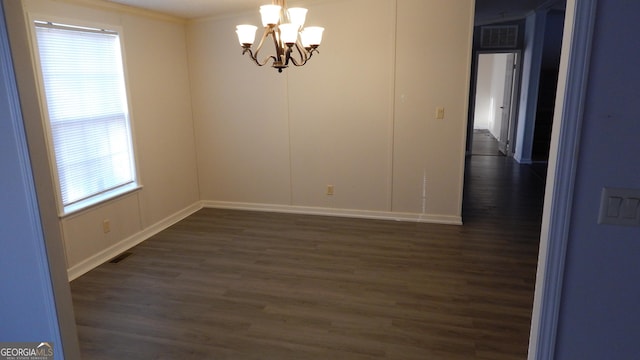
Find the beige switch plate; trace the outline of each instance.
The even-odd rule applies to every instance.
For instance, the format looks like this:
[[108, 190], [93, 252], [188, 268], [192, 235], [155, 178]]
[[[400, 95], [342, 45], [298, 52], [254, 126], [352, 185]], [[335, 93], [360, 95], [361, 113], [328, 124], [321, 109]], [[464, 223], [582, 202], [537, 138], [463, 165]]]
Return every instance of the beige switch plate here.
[[330, 195], [334, 195], [334, 186], [332, 185], [327, 185], [326, 194], [327, 195], [332, 196]]
[[103, 219], [103, 233], [109, 233], [111, 231], [110, 228], [110, 221], [109, 219], [105, 219], [104, 221]]

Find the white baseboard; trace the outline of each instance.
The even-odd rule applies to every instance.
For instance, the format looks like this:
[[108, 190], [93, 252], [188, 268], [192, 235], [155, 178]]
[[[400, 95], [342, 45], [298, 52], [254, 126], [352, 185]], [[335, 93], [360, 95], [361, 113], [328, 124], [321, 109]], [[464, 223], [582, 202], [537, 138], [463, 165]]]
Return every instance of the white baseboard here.
[[67, 270], [69, 281], [72, 281], [107, 261], [139, 244], [176, 223], [191, 215], [204, 207], [212, 208], [257, 211], [343, 217], [429, 223], [457, 225], [462, 225], [462, 219], [458, 216], [436, 215], [430, 214], [406, 213], [343, 209], [266, 204], [211, 201], [194, 202], [194, 204], [168, 217], [92, 256], [75, 265]]
[[192, 205], [171, 215], [164, 219], [121, 241], [114, 245], [101, 251], [77, 264], [67, 270], [69, 281], [73, 280], [88, 272], [96, 267], [139, 244], [153, 236], [196, 212], [202, 208], [202, 203], [198, 201]]
[[243, 210], [286, 213], [332, 216], [358, 218], [401, 221], [412, 222], [418, 222], [457, 225], [462, 225], [462, 218], [458, 216], [439, 215], [414, 213], [405, 213], [381, 211], [356, 210], [314, 207], [310, 207], [270, 204], [245, 203], [213, 201], [201, 201], [204, 208], [213, 208]]
[[518, 154], [514, 155], [514, 159], [520, 164], [525, 165], [529, 165], [533, 163], [532, 159], [530, 158], [525, 158], [517, 156], [517, 155]]

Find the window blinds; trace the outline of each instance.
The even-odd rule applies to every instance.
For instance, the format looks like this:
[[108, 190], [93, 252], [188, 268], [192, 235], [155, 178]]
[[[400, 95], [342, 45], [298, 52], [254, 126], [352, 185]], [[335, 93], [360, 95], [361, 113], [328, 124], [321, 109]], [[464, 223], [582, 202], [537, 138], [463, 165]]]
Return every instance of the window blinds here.
[[36, 22], [36, 32], [44, 89], [48, 111], [51, 136], [63, 208], [136, 182], [120, 43], [118, 33], [75, 27], [69, 27]]

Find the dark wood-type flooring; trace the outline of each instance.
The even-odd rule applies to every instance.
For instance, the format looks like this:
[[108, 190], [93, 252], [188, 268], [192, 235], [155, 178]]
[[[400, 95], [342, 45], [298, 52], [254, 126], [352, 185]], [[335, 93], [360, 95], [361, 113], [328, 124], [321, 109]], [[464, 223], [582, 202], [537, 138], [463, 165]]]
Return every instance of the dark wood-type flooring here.
[[543, 181], [531, 167], [518, 165], [506, 157], [474, 155], [468, 158], [464, 208], [464, 226], [459, 226], [210, 209], [202, 210], [132, 249], [131, 255], [116, 263], [106, 263], [72, 282], [71, 285], [83, 359], [510, 359], [526, 359], [537, 257]]
[[497, 141], [490, 131], [485, 129], [474, 129], [473, 133], [472, 148], [472, 155], [493, 156], [504, 156], [499, 152]]

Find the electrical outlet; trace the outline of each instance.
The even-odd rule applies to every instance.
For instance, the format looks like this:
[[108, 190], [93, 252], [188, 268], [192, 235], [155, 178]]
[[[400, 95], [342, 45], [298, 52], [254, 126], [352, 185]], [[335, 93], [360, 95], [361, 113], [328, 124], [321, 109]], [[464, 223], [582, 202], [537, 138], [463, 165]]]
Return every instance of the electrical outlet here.
[[110, 220], [108, 219], [104, 219], [103, 222], [103, 232], [106, 234], [110, 232]]
[[334, 195], [334, 186], [332, 185], [327, 185], [326, 194], [327, 195], [331, 196]]

